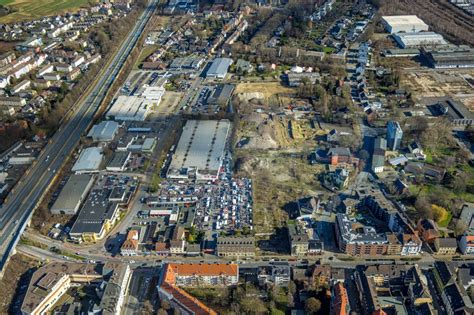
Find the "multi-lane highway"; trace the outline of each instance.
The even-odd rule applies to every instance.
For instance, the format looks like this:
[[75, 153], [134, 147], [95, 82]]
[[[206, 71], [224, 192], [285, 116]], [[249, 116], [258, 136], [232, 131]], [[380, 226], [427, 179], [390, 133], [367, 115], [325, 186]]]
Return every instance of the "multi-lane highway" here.
[[81, 137], [90, 125], [96, 112], [106, 95], [138, 40], [152, 14], [156, 7], [157, 0], [150, 0], [149, 4], [138, 20], [118, 51], [91, 90], [85, 100], [76, 105], [70, 119], [64, 123], [51, 139], [35, 163], [29, 170], [11, 193], [7, 201], [0, 210], [0, 276], [2, 275], [11, 253], [14, 249], [26, 224], [30, 220], [31, 216], [41, 197], [48, 188], [66, 158], [72, 153]]

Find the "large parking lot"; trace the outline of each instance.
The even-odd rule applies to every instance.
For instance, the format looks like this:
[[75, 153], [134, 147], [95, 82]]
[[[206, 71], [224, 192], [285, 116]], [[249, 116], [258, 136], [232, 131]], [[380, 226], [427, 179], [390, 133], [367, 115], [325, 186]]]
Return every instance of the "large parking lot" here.
[[[163, 181], [160, 185], [159, 191], [148, 195], [147, 200], [155, 200], [159, 204], [168, 205], [172, 204], [176, 205], [181, 209], [180, 214], [180, 221], [184, 222], [193, 219], [195, 227], [202, 230], [223, 231], [228, 232], [245, 228], [252, 229], [252, 184], [250, 178], [233, 178], [231, 153], [227, 152], [224, 159], [221, 173], [218, 180], [211, 182]], [[142, 213], [149, 211], [154, 207], [150, 203], [143, 200]]]

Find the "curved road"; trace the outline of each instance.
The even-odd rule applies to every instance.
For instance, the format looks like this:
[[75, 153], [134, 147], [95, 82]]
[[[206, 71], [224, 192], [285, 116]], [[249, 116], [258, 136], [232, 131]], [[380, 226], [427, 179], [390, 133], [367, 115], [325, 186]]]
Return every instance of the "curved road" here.
[[29, 169], [9, 196], [7, 201], [0, 210], [0, 275], [2, 275], [9, 258], [26, 226], [30, 219], [33, 212], [41, 198], [53, 180], [64, 161], [73, 151], [79, 142], [81, 135], [85, 133], [92, 121], [96, 112], [123, 66], [125, 62], [138, 40], [152, 14], [156, 7], [157, 0], [150, 0], [149, 4], [142, 14], [116, 54], [103, 72], [86, 99], [82, 102], [77, 104], [70, 120], [64, 123], [51, 139], [33, 166]]

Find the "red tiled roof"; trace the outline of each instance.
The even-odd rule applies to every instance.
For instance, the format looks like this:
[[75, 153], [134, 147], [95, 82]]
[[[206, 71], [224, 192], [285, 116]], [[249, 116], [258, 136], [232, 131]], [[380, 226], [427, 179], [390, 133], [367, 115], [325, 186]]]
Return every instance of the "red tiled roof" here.
[[217, 315], [217, 312], [208, 307], [197, 299], [175, 285], [176, 283], [176, 278], [177, 274], [182, 275], [197, 275], [201, 276], [224, 275], [222, 274], [231, 275], [238, 275], [238, 266], [235, 264], [180, 264], [170, 263], [166, 265], [165, 270], [160, 288], [168, 292], [175, 299], [185, 307], [193, 312], [197, 315]]

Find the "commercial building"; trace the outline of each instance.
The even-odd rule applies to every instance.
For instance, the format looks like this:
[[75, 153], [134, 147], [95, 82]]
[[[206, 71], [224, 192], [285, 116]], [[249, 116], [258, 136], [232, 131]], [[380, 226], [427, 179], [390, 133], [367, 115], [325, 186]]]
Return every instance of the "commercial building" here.
[[441, 69], [464, 68], [470, 68], [474, 67], [474, 49], [467, 46], [454, 46], [450, 45], [450, 46], [432, 48], [422, 47], [420, 50], [420, 54], [432, 68]]
[[208, 307], [185, 291], [180, 286], [189, 287], [199, 287], [203, 286], [220, 287], [237, 285], [239, 277], [239, 269], [237, 264], [230, 263], [226, 264], [199, 264], [185, 263], [181, 264], [177, 263], [167, 263], [164, 267], [160, 278], [160, 282], [158, 288], [158, 292], [160, 299], [169, 301], [172, 307], [181, 311], [182, 314], [202, 314], [217, 315], [217, 312]]
[[94, 178], [92, 175], [84, 174], [80, 174], [76, 175], [72, 175], [62, 189], [58, 197], [54, 203], [50, 210], [52, 214], [58, 214], [75, 215], [79, 209], [82, 203], [91, 189], [94, 182]]
[[83, 150], [80, 155], [78, 159], [72, 168], [72, 171], [78, 173], [87, 173], [98, 172], [103, 158], [102, 149], [98, 147], [91, 147]]
[[407, 33], [398, 33], [393, 35], [393, 37], [399, 46], [404, 49], [407, 48], [422, 47], [430, 47], [447, 45], [448, 44], [445, 40], [442, 35], [434, 32], [411, 32]]
[[198, 180], [212, 180], [217, 179], [220, 172], [226, 143], [230, 128], [230, 122], [227, 120], [191, 120], [186, 122], [182, 133], [168, 170], [167, 177], [174, 179], [187, 179], [194, 178]]
[[286, 78], [288, 86], [293, 87], [297, 87], [307, 82], [314, 84], [321, 81], [321, 77], [319, 73], [313, 72], [307, 72], [297, 73], [291, 72], [287, 74], [286, 73]]
[[198, 70], [201, 66], [203, 64], [204, 60], [203, 58], [195, 57], [180, 57], [173, 59], [173, 60], [169, 66], [170, 69], [191, 69]]
[[113, 157], [110, 161], [106, 168], [107, 171], [116, 172], [123, 172], [126, 168], [127, 165], [130, 160], [131, 154], [131, 152], [114, 152]]
[[93, 141], [99, 142], [109, 142], [113, 140], [117, 133], [119, 128], [119, 124], [117, 122], [113, 121], [103, 121], [98, 124], [94, 125], [91, 129], [88, 134], [88, 137], [92, 138]]
[[217, 237], [217, 256], [222, 257], [255, 257], [255, 237]]
[[109, 110], [106, 115], [107, 119], [112, 119], [120, 121], [144, 121], [148, 115], [151, 108], [150, 104], [142, 98], [138, 96], [132, 96], [120, 95], [113, 104]]
[[112, 195], [113, 190], [109, 188], [107, 189], [96, 189], [91, 192], [83, 207], [80, 211], [78, 217], [74, 223], [69, 233], [70, 237], [74, 240], [79, 242], [83, 241], [88, 242], [94, 242], [104, 237], [106, 233], [113, 225], [117, 219], [119, 214], [119, 204], [116, 202], [111, 202], [109, 199]]
[[382, 16], [382, 23], [386, 31], [392, 34], [403, 32], [407, 33], [427, 31], [429, 30], [429, 26], [425, 23], [419, 18], [415, 15], [403, 15], [399, 16]]
[[458, 126], [466, 126], [474, 124], [474, 115], [463, 103], [454, 100], [450, 98], [441, 99], [433, 106], [436, 111], [441, 115], [446, 116], [453, 125]]
[[[96, 264], [86, 263], [53, 262], [45, 265], [36, 270], [32, 276], [21, 307], [21, 313], [25, 315], [36, 315], [49, 313], [55, 305], [71, 287], [83, 286], [87, 285], [94, 284], [99, 288], [106, 287], [102, 290], [98, 288], [101, 298], [100, 303], [93, 306], [94, 313], [101, 314], [120, 314], [124, 299], [128, 286], [131, 274], [129, 266], [125, 264], [117, 263]], [[102, 282], [104, 286], [99, 286]]]
[[227, 106], [232, 96], [232, 94], [234, 90], [234, 85], [228, 84], [219, 84], [214, 90], [210, 96], [208, 97], [207, 102], [212, 105], [218, 105], [223, 107]]
[[400, 125], [397, 121], [389, 121], [387, 127], [387, 146], [389, 150], [394, 151], [399, 149], [403, 136], [403, 131]]
[[229, 67], [233, 64], [233, 60], [229, 58], [216, 58], [212, 63], [206, 73], [206, 77], [208, 78], [212, 78], [223, 79], [227, 74]]

